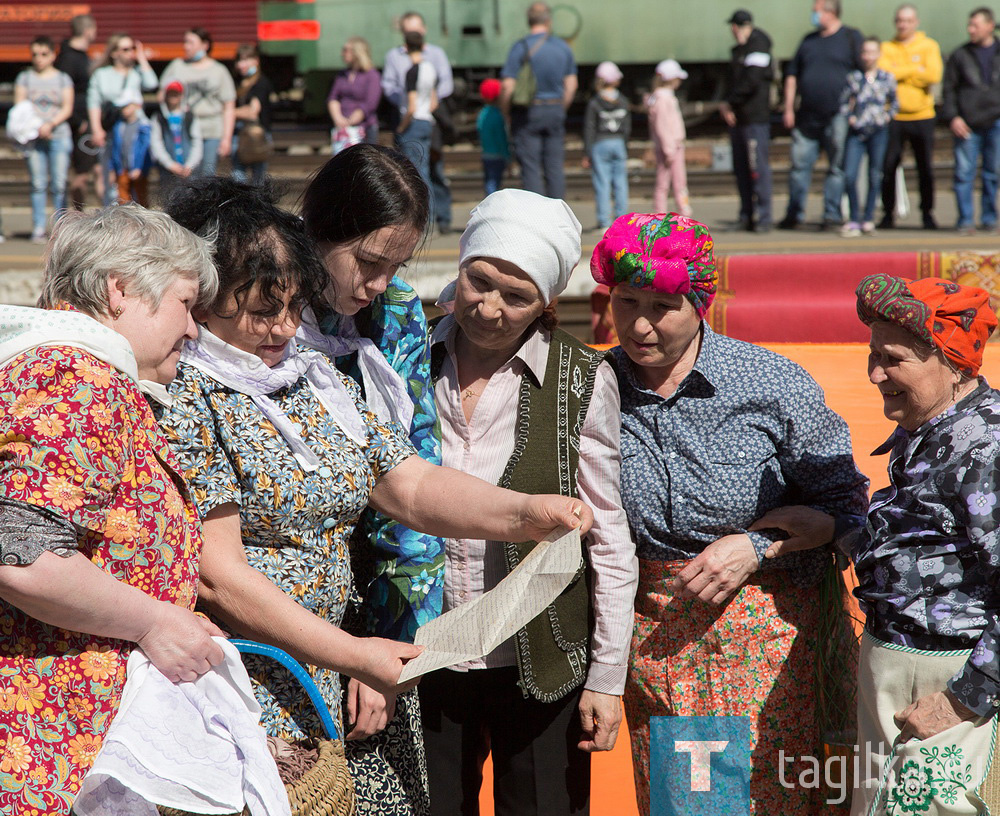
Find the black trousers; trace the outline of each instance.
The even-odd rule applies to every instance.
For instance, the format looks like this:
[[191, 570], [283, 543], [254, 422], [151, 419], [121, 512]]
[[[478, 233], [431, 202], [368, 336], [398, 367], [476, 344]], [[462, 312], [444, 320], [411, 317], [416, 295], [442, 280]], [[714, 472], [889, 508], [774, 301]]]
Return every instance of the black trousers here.
[[909, 141], [914, 153], [918, 177], [920, 197], [920, 209], [923, 216], [931, 216], [934, 206], [933, 151], [934, 142], [935, 118], [915, 121], [890, 121], [888, 144], [885, 157], [882, 190], [882, 198], [884, 213], [890, 219], [895, 218], [896, 192], [895, 179], [905, 143]]
[[442, 670], [427, 675], [418, 686], [428, 767], [432, 816], [478, 816], [483, 763], [492, 751], [494, 774], [494, 803], [496, 816], [557, 816], [589, 813], [590, 755], [576, 748], [581, 734], [578, 711], [579, 690], [549, 705], [524, 697], [517, 684], [518, 672], [514, 667], [477, 670], [464, 673]]

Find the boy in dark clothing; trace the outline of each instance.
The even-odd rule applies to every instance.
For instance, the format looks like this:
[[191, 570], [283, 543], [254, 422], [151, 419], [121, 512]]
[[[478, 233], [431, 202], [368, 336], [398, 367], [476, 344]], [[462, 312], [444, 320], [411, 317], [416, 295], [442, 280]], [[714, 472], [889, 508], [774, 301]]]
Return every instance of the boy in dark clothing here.
[[96, 38], [97, 30], [94, 18], [88, 14], [74, 16], [70, 23], [72, 36], [61, 44], [54, 66], [72, 79], [74, 88], [74, 102], [73, 113], [69, 123], [72, 132], [73, 146], [71, 157], [71, 173], [68, 190], [70, 200], [74, 209], [83, 210], [89, 181], [93, 177], [97, 201], [103, 201], [103, 177], [94, 171], [98, 161], [99, 149], [89, 141], [90, 132], [86, 99], [92, 65], [87, 51]]
[[733, 167], [741, 202], [739, 220], [741, 229], [762, 232], [770, 231], [772, 224], [772, 189], [769, 159], [770, 123], [770, 87], [774, 76], [771, 52], [772, 44], [770, 37], [763, 31], [754, 27], [751, 13], [745, 10], [736, 10], [728, 21], [736, 44], [732, 49], [727, 95], [720, 109], [721, 114], [729, 129], [733, 158]]
[[613, 193], [615, 219], [628, 212], [627, 142], [631, 128], [631, 115], [627, 99], [618, 91], [623, 74], [615, 63], [606, 61], [599, 64], [595, 73], [596, 93], [587, 104], [584, 120], [584, 167], [591, 167], [595, 198], [598, 230], [606, 230], [613, 220], [609, 213], [610, 200]]

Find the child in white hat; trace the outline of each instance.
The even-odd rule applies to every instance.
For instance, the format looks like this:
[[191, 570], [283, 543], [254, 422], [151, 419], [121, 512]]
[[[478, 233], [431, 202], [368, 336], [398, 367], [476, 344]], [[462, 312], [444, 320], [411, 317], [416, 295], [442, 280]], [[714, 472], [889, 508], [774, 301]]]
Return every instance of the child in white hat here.
[[[585, 155], [582, 166], [591, 168], [595, 197], [597, 221], [596, 229], [603, 232], [613, 220], [629, 212], [628, 199], [627, 144], [631, 129], [631, 114], [628, 100], [618, 90], [623, 74], [614, 62], [606, 61], [598, 65], [595, 72], [595, 94], [588, 103], [584, 119], [584, 143]], [[609, 213], [612, 195], [614, 200], [614, 214]]]
[[688, 75], [674, 59], [668, 59], [660, 62], [656, 67], [653, 85], [654, 90], [647, 100], [650, 133], [653, 143], [656, 162], [656, 178], [654, 190], [654, 212], [667, 213], [667, 197], [672, 181], [677, 212], [688, 217], [692, 214], [688, 192], [685, 159], [685, 145], [686, 131], [675, 91]]

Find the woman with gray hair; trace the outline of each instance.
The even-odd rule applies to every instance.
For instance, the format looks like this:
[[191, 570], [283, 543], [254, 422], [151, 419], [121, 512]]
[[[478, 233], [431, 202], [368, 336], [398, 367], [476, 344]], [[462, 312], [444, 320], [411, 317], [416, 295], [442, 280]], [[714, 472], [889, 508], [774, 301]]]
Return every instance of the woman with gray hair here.
[[162, 214], [127, 205], [88, 214], [69, 212], [58, 224], [49, 249], [40, 309], [0, 306], [0, 479], [0, 728], [0, 812], [66, 814], [120, 704], [129, 653], [137, 644], [164, 675], [175, 682], [192, 680], [223, 659], [222, 650], [210, 638], [223, 632], [194, 613], [202, 528], [175, 457], [160, 432], [142, 390], [159, 391], [173, 378], [182, 343], [197, 336], [190, 309], [200, 300], [214, 298], [218, 284], [209, 245]]

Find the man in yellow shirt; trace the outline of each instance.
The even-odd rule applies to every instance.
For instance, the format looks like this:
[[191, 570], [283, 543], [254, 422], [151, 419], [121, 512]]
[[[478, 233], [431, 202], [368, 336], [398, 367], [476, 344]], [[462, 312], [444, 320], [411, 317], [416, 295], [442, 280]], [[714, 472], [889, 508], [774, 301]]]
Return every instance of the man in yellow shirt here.
[[896, 38], [882, 43], [878, 67], [891, 73], [896, 78], [899, 110], [890, 125], [888, 146], [885, 158], [882, 192], [884, 215], [879, 228], [893, 228], [896, 199], [895, 179], [905, 141], [909, 142], [914, 152], [918, 174], [922, 222], [925, 229], [937, 229], [933, 214], [934, 201], [933, 150], [936, 115], [931, 87], [942, 80], [943, 63], [938, 43], [919, 30], [919, 21], [916, 6], [905, 2], [896, 9], [895, 20]]

